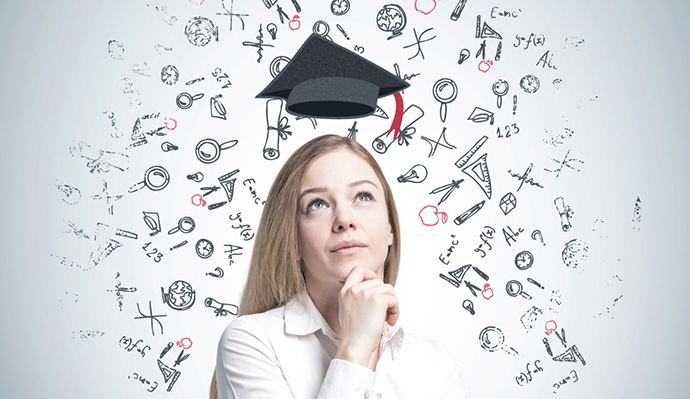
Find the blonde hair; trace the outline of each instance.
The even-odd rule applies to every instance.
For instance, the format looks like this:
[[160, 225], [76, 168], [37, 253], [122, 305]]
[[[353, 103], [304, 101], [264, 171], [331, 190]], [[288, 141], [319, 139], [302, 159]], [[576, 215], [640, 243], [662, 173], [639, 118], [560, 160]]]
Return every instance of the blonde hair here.
[[[304, 266], [300, 258], [297, 216], [299, 207], [298, 201], [303, 177], [312, 161], [318, 157], [343, 148], [351, 151], [359, 156], [369, 164], [382, 184], [388, 213], [388, 219], [393, 232], [393, 242], [389, 249], [384, 265], [384, 282], [392, 284], [396, 283], [400, 260], [400, 232], [397, 211], [391, 189], [379, 165], [373, 157], [362, 145], [351, 139], [335, 135], [324, 135], [311, 140], [300, 147], [290, 156], [279, 172], [268, 194], [256, 235], [248, 274], [239, 307], [239, 316], [264, 312], [281, 306], [296, 297], [303, 301], [302, 295], [306, 288]], [[216, 377], [215, 370], [211, 386], [211, 399], [217, 398]]]

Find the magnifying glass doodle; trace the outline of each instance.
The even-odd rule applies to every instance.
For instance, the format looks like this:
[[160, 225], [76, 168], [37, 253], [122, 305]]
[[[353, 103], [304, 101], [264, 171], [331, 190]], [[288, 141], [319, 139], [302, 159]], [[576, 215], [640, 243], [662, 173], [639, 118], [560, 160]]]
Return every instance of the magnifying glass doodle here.
[[324, 21], [321, 21], [321, 20], [316, 22], [313, 26], [313, 34], [317, 34], [326, 39], [332, 42], [332, 38], [328, 35], [330, 30], [330, 28], [328, 24]]
[[493, 83], [492, 89], [493, 93], [497, 96], [497, 107], [500, 109], [502, 105], [502, 97], [507, 93], [509, 89], [509, 85], [507, 81], [500, 79]]
[[506, 285], [506, 290], [508, 294], [509, 295], [513, 297], [520, 295], [525, 298], [528, 299], [532, 299], [532, 297], [526, 293], [522, 291], [523, 287], [521, 283], [520, 282], [515, 280], [510, 280]]
[[176, 103], [179, 108], [184, 109], [188, 109], [192, 106], [194, 101], [203, 98], [205, 94], [200, 93], [193, 96], [188, 93], [184, 92], [178, 95], [176, 99]]
[[170, 180], [170, 176], [166, 169], [161, 166], [156, 165], [149, 168], [144, 174], [144, 181], [139, 182], [130, 187], [128, 191], [129, 193], [133, 193], [139, 190], [144, 187], [147, 187], [153, 191], [159, 191], [165, 188], [168, 184]]
[[234, 147], [238, 142], [238, 140], [232, 140], [219, 144], [215, 139], [208, 138], [200, 141], [195, 148], [195, 152], [198, 159], [203, 163], [209, 164], [214, 162], [219, 159], [221, 150], [228, 149]]
[[190, 217], [186, 216], [181, 218], [178, 222], [177, 226], [168, 231], [169, 236], [170, 235], [180, 231], [183, 233], [188, 233], [194, 230], [195, 226], [195, 221]]
[[490, 352], [493, 352], [500, 349], [511, 355], [516, 355], [519, 353], [513, 348], [505, 345], [505, 336], [499, 328], [492, 326], [488, 326], [481, 331], [479, 337], [480, 344], [482, 348]]
[[432, 90], [435, 99], [441, 103], [440, 112], [440, 117], [442, 122], [446, 122], [445, 121], [447, 114], [447, 104], [455, 100], [457, 96], [458, 92], [457, 86], [454, 81], [448, 78], [442, 78], [435, 83]]

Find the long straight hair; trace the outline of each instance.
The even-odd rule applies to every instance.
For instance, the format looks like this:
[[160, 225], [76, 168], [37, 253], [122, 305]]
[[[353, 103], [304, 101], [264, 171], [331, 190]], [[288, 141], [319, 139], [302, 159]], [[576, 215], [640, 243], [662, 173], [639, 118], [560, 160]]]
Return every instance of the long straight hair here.
[[[347, 149], [358, 155], [369, 164], [382, 184], [390, 224], [393, 232], [393, 242], [389, 249], [384, 265], [384, 283], [395, 284], [397, 278], [400, 260], [400, 231], [397, 210], [391, 189], [379, 165], [373, 157], [362, 145], [351, 139], [336, 135], [324, 135], [311, 140], [300, 147], [290, 156], [279, 172], [269, 191], [256, 235], [247, 278], [239, 306], [239, 316], [260, 313], [282, 306], [295, 297], [304, 302], [303, 294], [306, 288], [304, 265], [300, 258], [300, 246], [298, 232], [298, 201], [303, 177], [312, 161], [321, 156], [340, 149]], [[216, 375], [214, 371], [211, 387], [211, 399], [217, 399]]]

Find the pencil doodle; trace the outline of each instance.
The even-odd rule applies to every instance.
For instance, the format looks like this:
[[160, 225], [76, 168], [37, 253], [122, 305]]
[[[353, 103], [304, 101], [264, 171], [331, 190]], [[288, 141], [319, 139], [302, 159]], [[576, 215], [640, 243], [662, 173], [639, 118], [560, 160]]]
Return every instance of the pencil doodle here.
[[541, 63], [542, 68], [548, 67], [549, 68], [556, 70], [557, 68], [556, 66], [551, 64], [553, 58], [553, 54], [550, 54], [550, 50], [547, 50], [540, 58], [536, 65], [538, 67]]
[[457, 21], [461, 15], [464, 8], [466, 4], [467, 0], [458, 0], [458, 2], [450, 16], [451, 21]]
[[485, 201], [486, 200], [482, 200], [481, 202], [476, 204], [464, 212], [454, 219], [454, 223], [457, 225], [461, 225], [462, 224], [481, 210], [484, 205]]

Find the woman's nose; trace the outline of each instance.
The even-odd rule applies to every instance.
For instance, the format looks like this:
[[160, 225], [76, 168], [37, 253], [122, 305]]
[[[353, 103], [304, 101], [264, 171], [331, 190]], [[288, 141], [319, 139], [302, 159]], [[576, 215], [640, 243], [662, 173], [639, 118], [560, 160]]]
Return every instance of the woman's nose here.
[[349, 230], [356, 229], [356, 224], [353, 217], [347, 209], [343, 207], [337, 207], [336, 209], [334, 222], [333, 229], [334, 232], [340, 232]]

